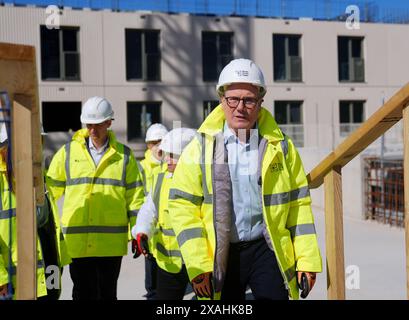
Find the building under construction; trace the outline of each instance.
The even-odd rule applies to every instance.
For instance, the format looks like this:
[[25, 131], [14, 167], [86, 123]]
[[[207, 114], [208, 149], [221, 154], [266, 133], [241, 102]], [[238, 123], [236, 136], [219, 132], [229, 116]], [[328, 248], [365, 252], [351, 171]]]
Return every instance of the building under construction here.
[[373, 157], [371, 158], [366, 158], [364, 164], [365, 205], [365, 218], [377, 221], [395, 226], [404, 227], [405, 216], [404, 215], [404, 177], [403, 160], [400, 156], [396, 159], [390, 158], [382, 159]]
[[[314, 204], [326, 211], [326, 224], [328, 277], [332, 280], [328, 286], [328, 298], [345, 299], [343, 255], [343, 214], [406, 228], [407, 235], [409, 228], [404, 206], [409, 190], [403, 190], [409, 167], [407, 158], [409, 117], [406, 108], [409, 103], [409, 89], [407, 85], [409, 45], [406, 40], [409, 24], [361, 23], [359, 30], [346, 29], [345, 21], [254, 17], [197, 15], [139, 11], [119, 12], [113, 9], [95, 10], [67, 7], [59, 8], [59, 29], [48, 29], [46, 25], [48, 15], [44, 7], [7, 5], [0, 7], [0, 88], [10, 97], [10, 105], [16, 106], [20, 115], [14, 117], [15, 127], [24, 128], [23, 132], [13, 129], [16, 138], [14, 150], [25, 160], [15, 167], [20, 177], [37, 177], [18, 192], [22, 194], [18, 208], [33, 208], [32, 198], [41, 201], [40, 153], [24, 153], [20, 146], [27, 143], [38, 146], [40, 142], [40, 121], [47, 133], [48, 156], [68, 141], [73, 132], [81, 127], [79, 116], [82, 104], [91, 96], [100, 95], [111, 101], [116, 115], [113, 128], [119, 139], [131, 147], [137, 156], [141, 156], [145, 146], [143, 139], [149, 124], [160, 121], [171, 128], [176, 120], [187, 126], [197, 128], [209, 112], [218, 104], [215, 88], [217, 74], [228, 61], [236, 57], [248, 57], [258, 62], [266, 74], [267, 94], [264, 102], [284, 131], [294, 138], [309, 174]], [[28, 268], [18, 272], [29, 284], [33, 281], [29, 266], [34, 263], [32, 254], [27, 251], [20, 261], [26, 261]], [[19, 227], [30, 231], [25, 237], [34, 239], [34, 222], [27, 209], [27, 225]], [[32, 292], [24, 291], [22, 298], [32, 298]], [[2, 98], [2, 108], [7, 104]]]

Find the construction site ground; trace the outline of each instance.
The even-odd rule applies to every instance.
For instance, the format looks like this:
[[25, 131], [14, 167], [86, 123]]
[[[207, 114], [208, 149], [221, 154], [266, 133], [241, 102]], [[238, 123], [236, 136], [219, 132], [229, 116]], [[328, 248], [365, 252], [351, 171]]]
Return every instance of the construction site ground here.
[[[346, 278], [346, 299], [361, 299], [365, 300], [380, 299], [406, 299], [405, 247], [405, 240], [404, 229], [382, 224], [377, 222], [352, 219], [346, 216], [344, 220], [344, 235]], [[118, 283], [118, 300], [143, 300], [145, 292], [144, 285], [144, 258], [133, 259], [129, 249], [129, 254], [124, 257]], [[325, 222], [323, 210], [314, 207], [314, 213], [317, 233], [323, 261], [323, 272], [317, 275], [317, 284], [307, 299], [321, 300], [327, 298], [327, 285], [325, 265]], [[72, 282], [69, 275], [68, 267], [64, 267], [61, 299], [70, 301], [72, 292]], [[188, 293], [184, 299], [191, 299], [194, 293]], [[247, 295], [251, 299], [251, 294]]]

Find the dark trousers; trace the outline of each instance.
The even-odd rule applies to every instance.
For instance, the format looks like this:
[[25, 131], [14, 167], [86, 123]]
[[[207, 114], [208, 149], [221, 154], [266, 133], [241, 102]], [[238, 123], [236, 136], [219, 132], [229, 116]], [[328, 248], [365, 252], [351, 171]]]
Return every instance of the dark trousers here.
[[185, 265], [182, 265], [182, 270], [178, 273], [170, 273], [164, 270], [159, 267], [157, 269], [157, 283], [155, 300], [183, 300], [189, 281]]
[[73, 300], [117, 300], [117, 282], [119, 275], [121, 266], [122, 256], [117, 257], [97, 257], [77, 258], [73, 258], [69, 268], [72, 281], [74, 283], [72, 296]]
[[156, 259], [152, 256], [148, 258], [145, 257], [145, 285], [146, 293], [144, 296], [148, 299], [146, 300], [151, 300], [155, 299], [156, 291], [156, 276], [158, 267], [156, 261]]
[[288, 300], [288, 293], [274, 253], [268, 246], [264, 238], [259, 240], [230, 245], [229, 253], [229, 257], [226, 275], [221, 298], [223, 300], [245, 300], [245, 294], [247, 286], [249, 286], [256, 300]]

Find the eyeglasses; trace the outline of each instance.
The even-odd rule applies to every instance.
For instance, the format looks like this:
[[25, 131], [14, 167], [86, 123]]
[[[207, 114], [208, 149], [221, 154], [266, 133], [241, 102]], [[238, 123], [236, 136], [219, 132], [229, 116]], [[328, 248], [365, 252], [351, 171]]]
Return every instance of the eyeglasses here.
[[259, 101], [259, 99], [258, 98], [248, 97], [241, 98], [233, 96], [228, 97], [224, 96], [225, 100], [227, 101], [227, 105], [231, 108], [237, 108], [241, 100], [242, 101], [243, 101], [244, 106], [248, 109], [254, 109]]

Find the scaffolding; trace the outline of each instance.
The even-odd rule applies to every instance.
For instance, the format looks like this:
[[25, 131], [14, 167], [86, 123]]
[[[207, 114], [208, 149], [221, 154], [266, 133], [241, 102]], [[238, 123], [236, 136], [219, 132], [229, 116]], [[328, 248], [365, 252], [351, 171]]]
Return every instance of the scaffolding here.
[[403, 2], [399, 7], [395, 8], [388, 5], [380, 6], [372, 0], [356, 0], [352, 2], [348, 0], [254, 0], [193, 0], [189, 1], [175, 0], [147, 0], [143, 1], [127, 0], [13, 0], [0, 1], [0, 5], [13, 5], [17, 6], [32, 5], [43, 7], [54, 5], [63, 8], [69, 7], [75, 9], [89, 8], [93, 10], [134, 11], [138, 10], [171, 13], [186, 13], [199, 15], [238, 16], [250, 16], [264, 18], [283, 18], [287, 19], [310, 18], [315, 20], [338, 21], [344, 21], [349, 17], [346, 8], [353, 4], [359, 7], [360, 22], [395, 23], [405, 24], [409, 23], [409, 9]]
[[404, 227], [404, 193], [403, 158], [387, 159], [383, 159], [376, 157], [364, 158], [365, 212], [365, 219], [370, 220], [375, 220], [382, 223], [400, 227]]

